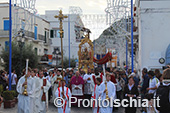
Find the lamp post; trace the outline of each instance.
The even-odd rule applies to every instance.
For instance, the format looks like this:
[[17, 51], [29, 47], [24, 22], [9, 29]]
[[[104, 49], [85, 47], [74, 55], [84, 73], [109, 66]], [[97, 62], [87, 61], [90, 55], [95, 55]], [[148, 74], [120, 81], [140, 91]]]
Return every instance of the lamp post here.
[[[20, 73], [19, 77], [23, 76], [22, 75], [22, 57], [23, 51], [22, 52], [23, 48], [23, 47], [25, 43], [24, 41], [26, 40], [24, 38], [25, 34], [23, 29], [20, 29], [20, 31], [18, 33], [19, 36], [17, 40], [18, 40], [18, 45], [20, 49], [20, 66], [19, 70], [20, 68], [19, 72], [20, 70], [19, 74]], [[20, 36], [20, 34], [21, 34], [21, 35]]]

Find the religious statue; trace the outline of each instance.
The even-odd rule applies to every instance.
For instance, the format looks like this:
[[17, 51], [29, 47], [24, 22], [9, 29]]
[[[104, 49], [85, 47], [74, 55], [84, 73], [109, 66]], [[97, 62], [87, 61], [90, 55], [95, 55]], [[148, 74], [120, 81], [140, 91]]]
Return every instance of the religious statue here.
[[88, 68], [94, 69], [92, 68], [94, 68], [93, 61], [93, 57], [94, 53], [93, 48], [93, 44], [89, 38], [88, 39], [88, 35], [86, 35], [84, 39], [82, 39], [80, 44], [79, 47], [78, 56], [79, 54], [79, 69], [81, 69], [81, 68], [87, 73]]
[[83, 52], [82, 50], [82, 52], [81, 56], [82, 60], [90, 60], [90, 54], [86, 46]]

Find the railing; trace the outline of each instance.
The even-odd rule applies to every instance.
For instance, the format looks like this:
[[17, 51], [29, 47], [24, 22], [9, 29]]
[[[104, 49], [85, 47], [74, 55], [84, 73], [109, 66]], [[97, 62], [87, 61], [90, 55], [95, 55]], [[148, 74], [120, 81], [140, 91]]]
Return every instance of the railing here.
[[[52, 40], [47, 37], [46, 42], [45, 40], [45, 36], [40, 34], [38, 34], [38, 39], [45, 42], [46, 45], [48, 45], [52, 44]], [[0, 29], [0, 37], [4, 37], [2, 36], [8, 37], [9, 35], [9, 31], [6, 31], [2, 29]], [[26, 31], [25, 32], [25, 36], [28, 37], [33, 38], [34, 40], [35, 34], [34, 32]], [[14, 30], [13, 29], [13, 31], [14, 31]]]
[[29, 31], [25, 31], [25, 36], [29, 37], [34, 38], [35, 34], [34, 33]]
[[40, 34], [38, 34], [38, 39], [44, 41], [45, 41], [45, 36]]

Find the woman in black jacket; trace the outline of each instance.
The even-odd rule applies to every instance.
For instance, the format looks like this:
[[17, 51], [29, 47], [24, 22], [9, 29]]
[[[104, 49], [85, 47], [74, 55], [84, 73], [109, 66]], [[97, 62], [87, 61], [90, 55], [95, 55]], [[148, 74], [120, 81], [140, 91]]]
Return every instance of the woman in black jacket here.
[[[131, 97], [133, 98], [131, 99], [136, 99], [136, 98], [139, 94], [137, 86], [135, 86], [135, 82], [134, 81], [133, 76], [130, 76], [128, 79], [128, 84], [125, 86], [124, 91], [124, 99], [127, 99], [129, 102], [130, 98]], [[125, 108], [125, 113], [136, 113], [136, 107], [134, 105], [134, 101], [131, 108], [130, 105], [130, 103], [128, 102], [129, 103], [125, 103], [128, 104], [128, 107]]]

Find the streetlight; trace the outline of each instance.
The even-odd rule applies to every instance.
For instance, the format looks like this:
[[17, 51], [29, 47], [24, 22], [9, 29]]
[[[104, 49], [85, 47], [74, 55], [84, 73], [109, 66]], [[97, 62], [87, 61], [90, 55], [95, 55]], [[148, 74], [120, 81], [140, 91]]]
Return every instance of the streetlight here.
[[[18, 39], [17, 37], [19, 47], [20, 49], [20, 65], [19, 72], [20, 70], [19, 74], [20, 72], [19, 78], [22, 74], [22, 52], [23, 54], [22, 50], [25, 43], [25, 38], [24, 40], [25, 34], [23, 29], [19, 29], [21, 30], [18, 32]], [[20, 36], [20, 34], [21, 34], [21, 35]]]

